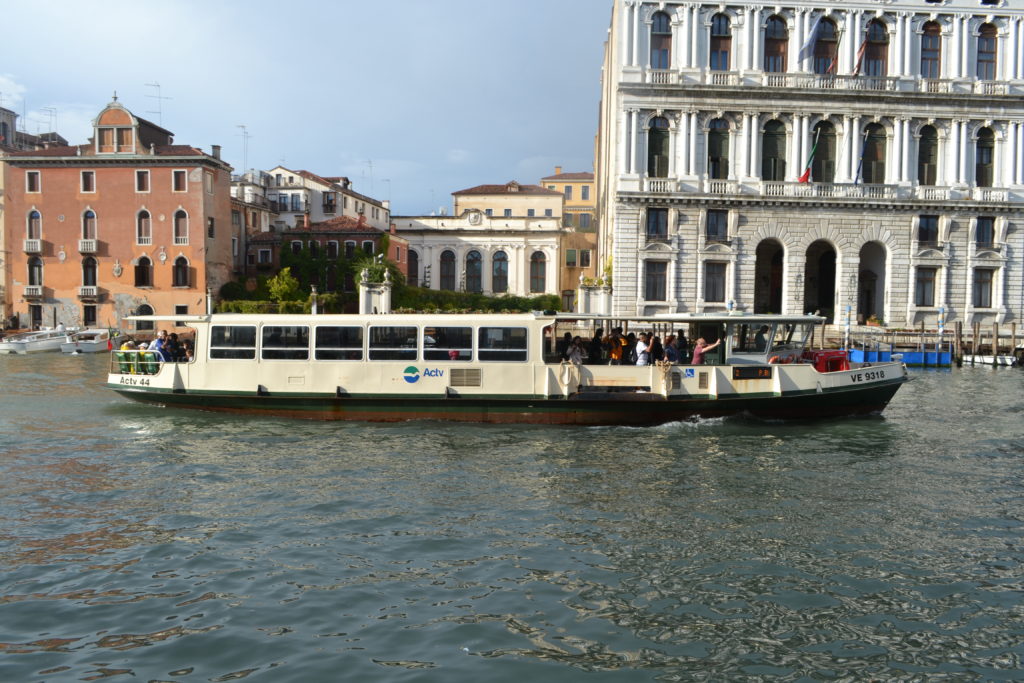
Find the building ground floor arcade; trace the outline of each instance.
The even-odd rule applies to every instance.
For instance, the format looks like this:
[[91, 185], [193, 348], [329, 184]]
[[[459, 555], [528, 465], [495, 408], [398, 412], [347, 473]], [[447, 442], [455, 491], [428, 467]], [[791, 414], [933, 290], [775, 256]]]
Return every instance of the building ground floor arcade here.
[[816, 311], [836, 322], [844, 322], [848, 313], [854, 323], [875, 319], [891, 326], [904, 327], [961, 321], [965, 324], [1024, 321], [1024, 214], [1005, 205], [962, 207], [917, 204], [904, 206], [860, 205], [724, 203], [702, 200], [668, 203], [639, 196], [618, 202], [613, 242], [613, 312], [618, 315], [735, 310], [796, 314]]

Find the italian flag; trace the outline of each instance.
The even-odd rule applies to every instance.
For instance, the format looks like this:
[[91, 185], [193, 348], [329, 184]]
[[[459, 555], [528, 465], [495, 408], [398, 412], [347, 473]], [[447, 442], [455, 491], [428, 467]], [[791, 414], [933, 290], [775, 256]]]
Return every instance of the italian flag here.
[[810, 151], [805, 167], [804, 171], [798, 180], [801, 183], [806, 183], [810, 181], [812, 164], [818, 144], [818, 140], [820, 133], [820, 127], [816, 132], [814, 143]]

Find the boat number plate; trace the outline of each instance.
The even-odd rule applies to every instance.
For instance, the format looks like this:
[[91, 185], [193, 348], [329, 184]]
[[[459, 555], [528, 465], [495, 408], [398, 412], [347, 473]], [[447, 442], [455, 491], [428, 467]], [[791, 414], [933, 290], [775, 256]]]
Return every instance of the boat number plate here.
[[879, 380], [885, 378], [885, 370], [869, 370], [851, 374], [851, 380], [854, 382], [862, 382]]

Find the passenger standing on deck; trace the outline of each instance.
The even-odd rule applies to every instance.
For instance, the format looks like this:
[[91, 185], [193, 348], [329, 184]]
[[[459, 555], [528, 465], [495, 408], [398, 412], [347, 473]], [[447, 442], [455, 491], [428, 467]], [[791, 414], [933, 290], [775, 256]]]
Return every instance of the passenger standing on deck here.
[[759, 330], [755, 336], [755, 351], [766, 351], [767, 341], [766, 336], [769, 331], [769, 325], [763, 325]]
[[570, 343], [567, 355], [567, 360], [576, 365], [581, 365], [588, 355], [581, 338], [582, 337], [576, 336]]
[[646, 366], [650, 364], [650, 347], [652, 335], [649, 333], [641, 333], [636, 343], [635, 348], [636, 359], [635, 364], [638, 366]]
[[665, 339], [664, 350], [664, 360], [671, 363], [680, 363], [680, 354], [676, 344], [676, 335], [671, 334]]
[[556, 345], [556, 351], [562, 360], [568, 360], [568, 354], [572, 341], [572, 333], [566, 332], [561, 340], [559, 340]]
[[598, 328], [593, 338], [590, 340], [587, 351], [589, 364], [601, 364], [603, 360], [604, 337], [602, 328]]
[[680, 329], [676, 331], [676, 345], [679, 355], [679, 362], [686, 363], [690, 357], [690, 346], [684, 330]]
[[695, 365], [703, 364], [705, 353], [717, 347], [721, 343], [721, 339], [709, 345], [705, 342], [704, 338], [698, 338], [695, 343], [693, 353], [692, 364]]
[[618, 365], [622, 364], [623, 355], [625, 346], [625, 340], [622, 335], [622, 327], [617, 327], [612, 329], [612, 334], [607, 337], [606, 341], [608, 348], [609, 365]]
[[664, 359], [664, 349], [660, 337], [656, 335], [648, 334], [649, 340], [649, 351], [651, 365]]

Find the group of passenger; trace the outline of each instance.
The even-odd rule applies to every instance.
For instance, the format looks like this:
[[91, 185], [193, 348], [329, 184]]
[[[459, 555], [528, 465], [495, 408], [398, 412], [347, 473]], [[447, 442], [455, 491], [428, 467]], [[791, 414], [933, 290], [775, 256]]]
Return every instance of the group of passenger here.
[[194, 345], [191, 339], [179, 340], [177, 333], [169, 333], [165, 330], [160, 330], [151, 342], [141, 342], [137, 345], [133, 340], [126, 341], [121, 347], [121, 351], [147, 351], [155, 355], [156, 359], [162, 362], [191, 362], [194, 357]]
[[577, 364], [597, 364], [646, 366], [661, 362], [680, 364], [702, 364], [706, 353], [718, 347], [721, 339], [709, 345], [704, 338], [698, 338], [691, 348], [683, 331], [678, 329], [675, 334], [668, 334], [663, 342], [661, 337], [649, 331], [636, 334], [632, 332], [624, 335], [621, 327], [614, 327], [609, 335], [605, 335], [603, 328], [598, 328], [593, 338], [588, 341], [567, 332], [558, 343], [557, 349], [562, 360]]

